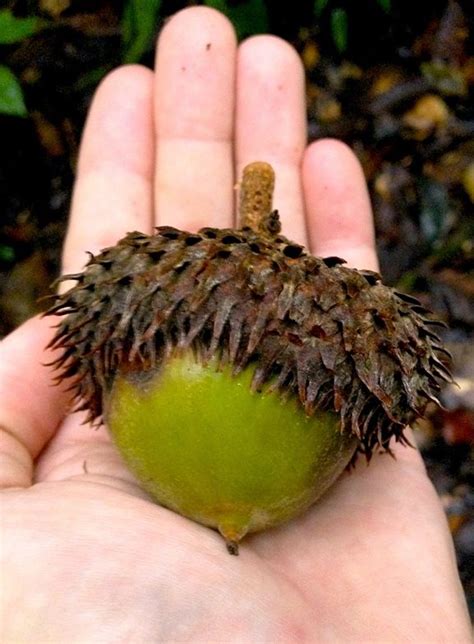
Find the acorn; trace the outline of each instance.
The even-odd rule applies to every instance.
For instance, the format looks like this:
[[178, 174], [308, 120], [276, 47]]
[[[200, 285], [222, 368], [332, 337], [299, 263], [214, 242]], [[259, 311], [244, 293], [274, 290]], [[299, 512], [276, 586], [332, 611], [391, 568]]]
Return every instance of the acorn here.
[[274, 174], [270, 165], [256, 161], [245, 168], [240, 187], [240, 228], [225, 229], [205, 228], [193, 233], [162, 225], [151, 235], [131, 231], [114, 246], [91, 256], [83, 272], [61, 278], [76, 281], [70, 290], [57, 296], [47, 315], [63, 316], [49, 347], [60, 351], [53, 364], [60, 380], [70, 378], [78, 410], [88, 410], [86, 421], [98, 425], [105, 422], [122, 456], [145, 490], [160, 504], [222, 533], [230, 553], [238, 554], [238, 544], [245, 535], [286, 522], [309, 508], [362, 453], [369, 461], [374, 451], [390, 452], [391, 439], [408, 445], [404, 428], [423, 413], [429, 401], [437, 402], [442, 381], [450, 381], [450, 357], [433, 328], [440, 323], [414, 298], [383, 285], [377, 272], [347, 268], [339, 257], [317, 258], [282, 235], [278, 212], [272, 209]]

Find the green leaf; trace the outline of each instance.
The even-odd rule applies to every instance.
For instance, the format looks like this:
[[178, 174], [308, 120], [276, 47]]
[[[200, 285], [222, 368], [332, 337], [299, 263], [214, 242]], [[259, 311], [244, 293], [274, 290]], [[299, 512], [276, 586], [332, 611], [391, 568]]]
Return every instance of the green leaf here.
[[0, 113], [16, 116], [25, 117], [28, 113], [24, 101], [22, 89], [20, 84], [13, 72], [6, 66], [0, 65]]
[[0, 245], [0, 262], [11, 263], [14, 261], [15, 257], [15, 253], [14, 249], [10, 246], [4, 245]]
[[23, 18], [16, 18], [9, 9], [2, 9], [0, 12], [0, 44], [10, 44], [23, 41], [48, 25], [46, 21], [34, 16]]
[[332, 11], [331, 18], [331, 29], [334, 42], [339, 52], [342, 53], [346, 51], [348, 38], [348, 19], [346, 11], [340, 7]]
[[330, 0], [315, 0], [314, 5], [314, 13], [317, 17], [321, 16], [325, 9], [329, 1]]
[[388, 13], [391, 11], [391, 0], [377, 0], [378, 5], [382, 8], [382, 10]]
[[128, 0], [124, 8], [122, 19], [122, 36], [124, 49], [123, 56], [124, 63], [132, 63], [140, 61], [143, 55], [151, 49], [157, 29], [157, 21], [162, 2], [161, 0], [148, 0], [146, 3], [141, 0]]
[[268, 11], [264, 0], [248, 0], [235, 6], [229, 6], [225, 0], [206, 0], [204, 4], [214, 8], [225, 14], [232, 22], [236, 31], [239, 40], [250, 35], [261, 33], [267, 33], [269, 29]]
[[78, 77], [74, 84], [75, 90], [82, 92], [86, 91], [92, 88], [96, 88], [100, 82], [106, 75], [109, 72], [113, 69], [113, 65], [111, 64], [104, 65], [88, 71]]

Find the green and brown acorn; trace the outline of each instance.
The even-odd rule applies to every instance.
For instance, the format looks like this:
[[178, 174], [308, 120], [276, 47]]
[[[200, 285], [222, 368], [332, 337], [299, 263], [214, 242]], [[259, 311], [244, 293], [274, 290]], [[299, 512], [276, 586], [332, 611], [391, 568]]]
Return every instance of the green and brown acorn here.
[[378, 273], [347, 268], [339, 257], [316, 258], [281, 235], [278, 212], [272, 209], [274, 174], [270, 165], [258, 161], [245, 168], [240, 188], [240, 229], [203, 228], [195, 234], [164, 225], [151, 236], [136, 231], [89, 259], [84, 272], [62, 278], [77, 282], [68, 292], [58, 296], [48, 314], [64, 316], [50, 345], [61, 352], [54, 364], [60, 379], [71, 378], [78, 409], [88, 410], [87, 421], [107, 424], [118, 449], [143, 486], [157, 502], [189, 518], [219, 530], [234, 555], [244, 535], [278, 525], [305, 511], [361, 453], [369, 460], [374, 450], [390, 451], [391, 439], [407, 444], [403, 428], [424, 413], [428, 401], [436, 401], [442, 381], [450, 381], [449, 356], [433, 329], [436, 323], [417, 300], [383, 285]]

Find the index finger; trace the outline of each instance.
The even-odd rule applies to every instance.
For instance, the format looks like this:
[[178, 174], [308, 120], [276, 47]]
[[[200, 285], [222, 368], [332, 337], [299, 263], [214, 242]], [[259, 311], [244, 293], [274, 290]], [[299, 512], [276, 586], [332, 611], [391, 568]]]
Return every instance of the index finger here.
[[120, 68], [110, 73], [100, 85], [93, 100], [82, 140], [69, 224], [63, 253], [63, 272], [72, 273], [81, 270], [87, 258], [86, 251], [96, 253], [105, 247], [112, 245], [130, 231], [151, 232], [152, 221], [153, 127], [152, 109], [153, 72], [143, 67], [135, 65]]
[[[83, 138], [70, 222], [64, 252], [63, 267], [66, 272], [75, 272], [82, 268], [87, 250], [94, 252], [112, 244], [129, 230], [140, 228], [146, 231], [151, 227], [153, 150], [152, 123], [152, 73], [143, 68], [135, 66], [120, 69], [109, 75], [99, 88], [92, 106]], [[0, 347], [0, 484], [6, 487], [31, 485], [33, 461], [52, 437], [67, 412], [70, 400], [63, 387], [54, 386], [54, 370], [44, 364], [54, 361], [52, 352], [45, 349], [54, 333], [52, 318], [34, 318], [3, 340]]]

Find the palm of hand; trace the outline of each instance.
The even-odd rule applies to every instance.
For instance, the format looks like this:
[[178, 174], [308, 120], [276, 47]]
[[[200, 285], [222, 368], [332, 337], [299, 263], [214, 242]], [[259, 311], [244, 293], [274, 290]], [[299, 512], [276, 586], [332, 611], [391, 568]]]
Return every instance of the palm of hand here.
[[[469, 638], [463, 604], [443, 514], [416, 450], [396, 449], [398, 460], [376, 456], [369, 468], [360, 462], [355, 472], [342, 478], [316, 507], [289, 525], [246, 539], [239, 558], [228, 556], [219, 535], [151, 503], [122, 464], [103, 427], [95, 433], [74, 414], [63, 420], [68, 398], [57, 389], [51, 390], [43, 349], [51, 333], [44, 321], [32, 320], [2, 344], [2, 370], [0, 374], [0, 424], [6, 428], [2, 481], [4, 485], [4, 570], [11, 581], [6, 608], [6, 641], [76, 641], [318, 641], [430, 639], [432, 634]], [[233, 197], [233, 177], [248, 162], [258, 158], [270, 161], [277, 170], [276, 200], [287, 236], [303, 243], [310, 237], [316, 254], [345, 256], [351, 263], [376, 268], [370, 208], [361, 172], [352, 154], [338, 142], [322, 141], [305, 150], [303, 76], [297, 58], [287, 45], [271, 37], [254, 38], [236, 51], [233, 33], [223, 17], [208, 9], [190, 9], [169, 22], [159, 41], [156, 76], [141, 68], [124, 68], [111, 75], [97, 92], [85, 133], [64, 259], [64, 272], [73, 272], [82, 266], [84, 249], [94, 251], [111, 244], [129, 229], [150, 229], [153, 220], [189, 229], [204, 225], [229, 226]], [[152, 97], [155, 93], [155, 141], [153, 145]], [[24, 409], [24, 390], [32, 392], [27, 413]], [[280, 126], [276, 136], [272, 129], [272, 119]], [[13, 609], [21, 597], [22, 613]], [[421, 611], [414, 597], [424, 602]], [[234, 70], [238, 91], [234, 96]], [[13, 392], [11, 382], [21, 383]]]
[[[49, 634], [51, 641], [74, 641], [102, 636], [105, 641], [274, 641], [365, 640], [407, 640], [418, 627], [420, 635], [433, 632], [433, 615], [442, 615], [450, 601], [451, 560], [446, 561], [445, 586], [432, 591], [433, 564], [442, 565], [449, 544], [443, 526], [443, 515], [418, 459], [401, 455], [396, 463], [388, 457], [379, 458], [368, 468], [362, 463], [356, 472], [344, 477], [315, 508], [291, 524], [246, 539], [239, 558], [228, 556], [219, 535], [149, 502], [124, 469], [111, 445], [105, 440], [93, 450], [66, 445], [42, 457], [42, 482], [25, 491], [11, 491], [6, 498], [6, 512], [15, 535], [7, 565], [22, 572], [14, 578], [24, 609], [13, 619], [20, 634], [25, 625], [25, 614], [30, 616], [29, 632]], [[439, 620], [439, 633], [452, 634], [455, 624]], [[39, 580], [44, 590], [33, 595], [24, 590], [36, 587]], [[412, 599], [423, 598], [423, 611]]]

